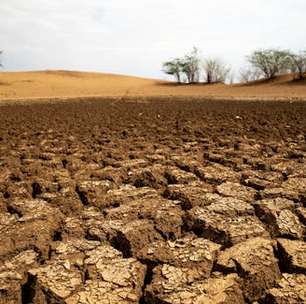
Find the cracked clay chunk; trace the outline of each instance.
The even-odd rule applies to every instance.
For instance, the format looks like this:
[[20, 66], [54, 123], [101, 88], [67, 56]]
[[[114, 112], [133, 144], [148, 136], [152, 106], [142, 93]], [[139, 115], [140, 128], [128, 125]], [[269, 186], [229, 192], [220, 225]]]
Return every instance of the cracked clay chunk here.
[[214, 164], [203, 168], [201, 167], [196, 169], [196, 174], [203, 180], [209, 183], [216, 184], [220, 184], [227, 181], [233, 181], [238, 182], [240, 179], [240, 174], [231, 169], [219, 164]]
[[47, 303], [56, 303], [56, 301], [63, 301], [74, 293], [77, 289], [81, 287], [83, 283], [82, 280], [82, 275], [81, 271], [76, 268], [70, 268], [69, 264], [61, 263], [57, 261], [56, 262], [33, 269], [30, 270], [29, 273], [34, 279], [33, 280], [35, 283], [31, 286], [33, 295], [34, 295], [32, 301], [34, 304]]
[[166, 267], [159, 275], [155, 277], [151, 285], [146, 288], [145, 295], [145, 300], [149, 303], [180, 304], [241, 304], [245, 303], [244, 301], [242, 292], [239, 286], [237, 275], [233, 274], [225, 276], [220, 276], [209, 278], [209, 279], [179, 286], [170, 283], [164, 284], [163, 280], [163, 276], [172, 278], [172, 280], [176, 278], [180, 280], [179, 276], [183, 274], [180, 271], [175, 274], [170, 272]]
[[220, 245], [214, 243], [208, 240], [201, 238], [196, 238], [192, 236], [186, 236], [186, 237], [172, 241], [158, 241], [141, 250], [139, 258], [155, 263], [155, 262], [168, 264], [172, 266], [196, 270], [201, 277], [207, 278], [210, 274], [217, 255], [220, 248]]
[[273, 288], [269, 290], [266, 298], [264, 304], [302, 304], [306, 303], [306, 276], [302, 274], [288, 274], [284, 273], [282, 279], [278, 282], [277, 287]]
[[230, 217], [235, 217], [240, 216], [255, 215], [255, 213], [254, 209], [252, 205], [244, 201], [235, 198], [229, 197], [224, 197], [220, 196], [220, 198], [205, 208], [206, 209], [212, 212]]
[[253, 238], [251, 239], [227, 249], [218, 256], [217, 266], [226, 271], [236, 271], [241, 279], [242, 281], [241, 286], [245, 296], [250, 302], [260, 300], [265, 294], [266, 290], [272, 288], [280, 277], [280, 271], [273, 251], [273, 247], [270, 240], [259, 238]]
[[[48, 303], [100, 303], [138, 303], [142, 293], [142, 288], [146, 271], [146, 267], [136, 260], [132, 258], [124, 259], [119, 251], [108, 245], [98, 245], [100, 242], [83, 242], [74, 246], [72, 241], [57, 248], [59, 255], [48, 264], [30, 270], [31, 282], [29, 286], [29, 295], [32, 295], [31, 299], [31, 303], [35, 304]], [[75, 255], [82, 252], [83, 254], [79, 256], [80, 262], [77, 264], [71, 263]]]
[[26, 284], [27, 278], [27, 273], [28, 269], [37, 266], [36, 262], [38, 254], [32, 250], [28, 250], [22, 252], [10, 259], [1, 264], [0, 265], [0, 304], [10, 304], [21, 303], [22, 293], [22, 285]]
[[192, 173], [179, 169], [175, 167], [167, 168], [165, 172], [165, 176], [168, 181], [169, 184], [187, 184], [192, 182], [197, 181], [197, 176]]
[[113, 189], [115, 185], [111, 182], [107, 180], [101, 181], [83, 181], [78, 183], [76, 190], [83, 204], [83, 205], [87, 205], [94, 206], [101, 208], [109, 206], [107, 201], [104, 200], [104, 197], [108, 191]]
[[85, 263], [87, 267], [89, 281], [90, 280], [96, 281], [95, 280], [107, 282], [112, 284], [113, 288], [118, 287], [126, 287], [130, 288], [130, 292], [139, 297], [141, 295], [141, 291], [144, 280], [146, 270], [146, 266], [143, 265], [134, 258], [127, 258], [129, 259], [122, 258], [122, 253], [108, 245], [102, 245], [87, 253], [87, 258], [85, 258]]
[[303, 227], [298, 218], [291, 210], [293, 210], [295, 206], [295, 202], [282, 198], [277, 198], [275, 199], [271, 199], [261, 200], [254, 203], [256, 214], [262, 222], [263, 222], [267, 225], [272, 236], [277, 237], [287, 237], [295, 239], [302, 239], [304, 231]]
[[165, 177], [164, 176], [164, 167], [159, 165], [155, 165], [145, 168], [141, 168], [132, 170], [128, 174], [127, 182], [137, 187], [151, 187], [157, 189], [163, 187], [167, 185], [167, 181]]
[[286, 199], [295, 201], [299, 201], [300, 197], [299, 193], [293, 189], [291, 188], [278, 187], [276, 188], [272, 188], [266, 189], [260, 192], [260, 197], [264, 199], [282, 198], [286, 198]]
[[242, 185], [238, 183], [229, 182], [225, 182], [217, 187], [217, 192], [222, 195], [225, 196], [233, 197], [247, 202], [251, 202], [255, 200], [257, 192], [253, 189]]
[[129, 185], [123, 185], [118, 189], [109, 190], [103, 197], [103, 200], [101, 197], [101, 203], [98, 207], [102, 208], [102, 210], [106, 206], [114, 206], [114, 207], [122, 205], [132, 201], [146, 198], [147, 199], [151, 198], [158, 197], [158, 194], [156, 190], [149, 187], [136, 188], [136, 187]]
[[122, 223], [122, 225], [118, 225], [118, 220], [112, 228], [112, 221], [109, 222], [110, 230], [111, 228], [109, 235], [114, 235], [110, 240], [113, 245], [122, 252], [123, 252], [125, 257], [137, 256], [138, 252], [144, 247], [153, 242], [162, 239], [161, 235], [154, 229], [154, 225], [147, 220], [137, 220], [126, 223]]
[[144, 282], [146, 267], [135, 259], [131, 258], [127, 259], [123, 259], [120, 252], [107, 245], [102, 245], [87, 254], [85, 261], [88, 271], [88, 279], [85, 283], [85, 286], [78, 291], [73, 295], [67, 299], [65, 303], [70, 304], [76, 304], [99, 303], [103, 304], [118, 303], [130, 304], [134, 303], [138, 303], [142, 294], [142, 287]]
[[183, 209], [187, 210], [192, 208], [196, 206], [204, 206], [209, 205], [213, 200], [215, 202], [214, 197], [218, 198], [218, 194], [212, 194], [213, 190], [211, 186], [203, 183], [199, 183], [195, 184], [186, 185], [180, 184], [169, 185], [165, 192], [166, 197], [172, 200], [177, 200], [181, 202]]
[[120, 207], [107, 210], [105, 210], [106, 216], [104, 218], [114, 220], [121, 220], [127, 222], [140, 219], [150, 219], [154, 223], [154, 227], [168, 239], [173, 236], [180, 237], [181, 233], [181, 227], [183, 223], [182, 219], [183, 213], [180, 207], [176, 205], [174, 201], [164, 199], [160, 197], [151, 198], [136, 200], [127, 203]]
[[4, 259], [5, 256], [11, 254], [35, 247], [40, 251], [41, 255], [45, 257], [48, 255], [49, 245], [52, 242], [54, 235], [60, 228], [63, 216], [60, 211], [55, 208], [49, 206], [46, 202], [39, 200], [26, 200], [22, 201], [14, 201], [11, 205], [15, 214], [11, 216], [5, 214], [0, 216], [0, 244], [4, 244], [4, 246], [0, 246], [0, 260]]
[[306, 178], [302, 178], [298, 177], [299, 178], [290, 178], [282, 184], [283, 187], [287, 189], [291, 189], [300, 193], [301, 194], [305, 194], [306, 192]]
[[196, 207], [187, 212], [186, 223], [189, 229], [193, 230], [198, 235], [202, 237], [207, 238], [214, 242], [221, 244], [227, 247], [241, 242], [254, 237], [270, 238], [269, 234], [256, 216], [246, 215], [230, 217], [227, 215], [218, 213], [212, 210], [208, 210], [204, 208]]
[[91, 303], [108, 304], [118, 303], [123, 304], [134, 304], [139, 303], [140, 296], [134, 292], [133, 288], [127, 287], [118, 286], [109, 282], [101, 281], [96, 281], [88, 280], [85, 285], [84, 289], [78, 292], [66, 300], [64, 304], [87, 304]]
[[282, 264], [286, 271], [293, 272], [297, 272], [306, 274], [306, 243], [303, 241], [283, 239], [278, 239], [277, 242], [278, 248], [280, 255], [280, 260]]
[[300, 207], [296, 209], [297, 214], [299, 217], [299, 218], [304, 225], [306, 225], [306, 208], [304, 207]]

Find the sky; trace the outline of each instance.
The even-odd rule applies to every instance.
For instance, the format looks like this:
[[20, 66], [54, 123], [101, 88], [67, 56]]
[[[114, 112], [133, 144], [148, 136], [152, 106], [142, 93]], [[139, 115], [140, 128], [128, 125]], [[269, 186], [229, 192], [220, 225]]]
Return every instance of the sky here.
[[240, 68], [246, 65], [246, 56], [257, 48], [282, 48], [295, 50], [306, 49], [306, 24], [305, 20], [306, 0], [191, 0], [187, 1], [175, 0], [0, 0], [0, 49], [4, 52], [1, 58], [4, 71], [61, 69], [106, 72], [156, 78], [167, 79], [161, 70], [161, 63], [172, 58], [181, 56], [188, 52], [195, 46], [199, 48], [203, 58], [214, 57], [232, 66], [234, 71], [238, 72]]

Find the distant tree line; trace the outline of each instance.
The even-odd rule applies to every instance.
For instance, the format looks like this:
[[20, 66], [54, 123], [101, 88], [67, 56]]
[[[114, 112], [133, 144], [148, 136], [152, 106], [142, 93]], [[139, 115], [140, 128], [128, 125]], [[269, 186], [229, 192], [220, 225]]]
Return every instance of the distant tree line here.
[[[295, 53], [289, 50], [271, 49], [260, 49], [254, 51], [247, 57], [248, 67], [240, 70], [240, 81], [246, 83], [262, 79], [270, 80], [278, 75], [292, 73], [294, 74], [296, 79], [303, 79], [306, 72], [306, 51], [302, 51]], [[208, 58], [203, 60], [200, 56], [198, 48], [194, 48], [191, 52], [182, 57], [171, 60], [163, 63], [163, 71], [167, 74], [173, 76], [178, 83], [187, 83], [191, 84], [200, 82], [201, 80], [208, 84], [221, 82], [224, 83], [232, 78], [231, 67], [225, 64], [221, 61], [215, 58]]]
[[174, 76], [175, 80], [179, 83], [187, 83], [191, 84], [195, 83], [199, 83], [201, 78], [204, 78], [207, 83], [221, 82], [225, 82], [227, 77], [229, 74], [231, 69], [220, 61], [216, 59], [210, 58], [203, 60], [200, 57], [199, 50], [194, 47], [192, 51], [184, 56], [180, 58], [176, 58], [172, 60], [163, 63], [163, 70], [166, 74]]
[[2, 67], [1, 58], [1, 54], [2, 56], [3, 51], [0, 50], [0, 67]]

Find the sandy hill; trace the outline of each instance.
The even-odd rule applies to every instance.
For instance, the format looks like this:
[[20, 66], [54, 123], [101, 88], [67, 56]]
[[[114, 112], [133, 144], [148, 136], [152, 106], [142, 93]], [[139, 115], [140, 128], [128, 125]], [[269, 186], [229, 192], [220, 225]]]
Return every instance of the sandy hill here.
[[296, 82], [292, 81], [292, 76], [281, 76], [272, 81], [262, 81], [256, 82], [246, 85], [230, 85], [218, 84], [208, 85], [204, 84], [192, 85], [177, 85], [171, 82], [110, 74], [80, 72], [70, 71], [37, 71], [33, 72], [4, 72], [0, 73], [0, 100], [47, 98], [53, 98], [57, 97], [61, 98], [99, 96], [195, 96], [229, 98], [299, 98], [306, 99], [306, 81]]

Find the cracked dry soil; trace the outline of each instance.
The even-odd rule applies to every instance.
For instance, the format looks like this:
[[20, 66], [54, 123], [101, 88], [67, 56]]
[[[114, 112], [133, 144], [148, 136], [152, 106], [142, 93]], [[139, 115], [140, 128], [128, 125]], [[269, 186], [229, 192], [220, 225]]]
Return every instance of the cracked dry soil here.
[[0, 109], [0, 304], [67, 304], [108, 303], [175, 304], [306, 303], [306, 250], [305, 235], [306, 213], [306, 104], [301, 102], [255, 102], [187, 100], [163, 100], [156, 98], [145, 103], [118, 101], [77, 101], [69, 103], [19, 105], [3, 105]]

